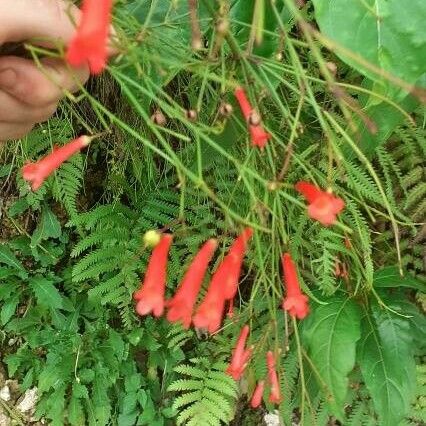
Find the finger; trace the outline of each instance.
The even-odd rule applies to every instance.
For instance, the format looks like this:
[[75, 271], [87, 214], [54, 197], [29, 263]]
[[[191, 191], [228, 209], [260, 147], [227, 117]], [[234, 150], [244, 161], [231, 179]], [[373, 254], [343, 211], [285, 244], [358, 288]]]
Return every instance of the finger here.
[[32, 124], [22, 124], [10, 123], [0, 122], [0, 141], [6, 141], [14, 139], [19, 139], [23, 137], [33, 129], [34, 125]]
[[87, 67], [72, 69], [68, 68], [61, 60], [47, 59], [41, 61], [42, 67], [38, 68], [34, 62], [21, 58], [10, 56], [5, 57], [0, 57], [0, 89], [6, 92], [20, 101], [32, 106], [46, 106], [58, 102], [64, 95], [64, 91], [75, 92], [87, 79], [89, 75]]
[[70, 2], [63, 0], [2, 0], [0, 3], [0, 16], [2, 16], [2, 21], [9, 24], [0, 29], [0, 45], [2, 41], [24, 41], [33, 38], [59, 40], [64, 43], [68, 43], [72, 37], [75, 31], [75, 27], [74, 22], [80, 17], [80, 10]]
[[[76, 28], [80, 20], [81, 12], [71, 1], [65, 0], [0, 0], [0, 15], [2, 18], [2, 23], [8, 23], [0, 28], [0, 45], [6, 42], [19, 42], [34, 39], [36, 44], [49, 47], [53, 47], [58, 46], [58, 42], [63, 45], [67, 45], [74, 36]], [[110, 56], [118, 54], [117, 49], [110, 44], [108, 50]], [[111, 25], [110, 38], [114, 39], [117, 34]]]
[[37, 107], [33, 107], [16, 99], [16, 98], [0, 90], [0, 103], [1, 107], [0, 112], [0, 122], [7, 122], [20, 124], [25, 123], [39, 123], [45, 121], [53, 115], [57, 107], [57, 103], [53, 103], [45, 106]]

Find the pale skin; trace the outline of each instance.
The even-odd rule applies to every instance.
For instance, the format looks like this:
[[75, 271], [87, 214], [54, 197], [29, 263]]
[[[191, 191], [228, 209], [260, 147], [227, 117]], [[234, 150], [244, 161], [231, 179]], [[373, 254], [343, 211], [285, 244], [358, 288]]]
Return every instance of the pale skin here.
[[[67, 94], [76, 92], [89, 77], [89, 72], [87, 67], [72, 69], [61, 60], [49, 58], [41, 59], [41, 64], [37, 65], [34, 61], [16, 56], [5, 56], [0, 54], [0, 142], [23, 137], [37, 124], [47, 120], [55, 111], [59, 101]], [[9, 43], [29, 42], [49, 47], [58, 46], [58, 42], [65, 45], [69, 42], [75, 32], [75, 25], [73, 21], [79, 19], [79, 10], [68, 2], [63, 0], [0, 0], [0, 46]]]

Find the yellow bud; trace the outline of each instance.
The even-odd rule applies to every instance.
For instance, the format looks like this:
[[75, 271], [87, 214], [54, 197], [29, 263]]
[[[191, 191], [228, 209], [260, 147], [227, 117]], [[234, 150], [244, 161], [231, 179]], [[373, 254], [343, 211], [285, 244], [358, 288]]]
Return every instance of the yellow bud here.
[[143, 239], [146, 246], [150, 247], [154, 247], [159, 243], [161, 238], [161, 234], [155, 230], [148, 230], [144, 235]]

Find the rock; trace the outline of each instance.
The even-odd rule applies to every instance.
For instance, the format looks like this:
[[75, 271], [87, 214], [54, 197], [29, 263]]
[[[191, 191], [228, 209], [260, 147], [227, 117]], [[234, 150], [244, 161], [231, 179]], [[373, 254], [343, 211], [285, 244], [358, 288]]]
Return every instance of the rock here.
[[265, 414], [264, 419], [263, 417], [266, 426], [282, 426], [282, 421], [281, 423], [280, 417], [277, 411], [273, 412], [275, 413], [269, 413]]
[[[9, 386], [6, 384], [1, 388], [0, 389], [0, 399], [7, 402], [11, 400], [11, 394]], [[0, 424], [1, 426], [1, 421]]]
[[3, 426], [9, 426], [11, 425], [11, 421], [9, 417], [4, 413], [1, 411], [2, 409], [0, 408], [0, 425]]
[[34, 410], [39, 397], [38, 394], [38, 390], [35, 386], [34, 388], [29, 389], [24, 393], [23, 397], [20, 401], [16, 407], [19, 411], [23, 413], [27, 413]]

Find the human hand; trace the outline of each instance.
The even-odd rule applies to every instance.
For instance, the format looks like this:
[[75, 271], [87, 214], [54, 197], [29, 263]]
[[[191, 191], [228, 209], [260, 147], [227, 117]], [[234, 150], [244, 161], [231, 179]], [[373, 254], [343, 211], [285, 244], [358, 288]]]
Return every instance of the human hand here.
[[[88, 79], [89, 72], [86, 66], [69, 71], [69, 67], [62, 60], [49, 58], [40, 60], [42, 67], [36, 65], [34, 61], [15, 56], [0, 56], [0, 141], [22, 137], [30, 131], [35, 124], [47, 120], [54, 112], [60, 99], [64, 96], [65, 91], [74, 92]], [[45, 46], [49, 39], [53, 41], [52, 46], [58, 41], [67, 44], [75, 33], [75, 28], [71, 19], [78, 19], [80, 13], [78, 9], [65, 0], [0, 0], [0, 45], [10, 42], [19, 42], [35, 39], [43, 40]]]

